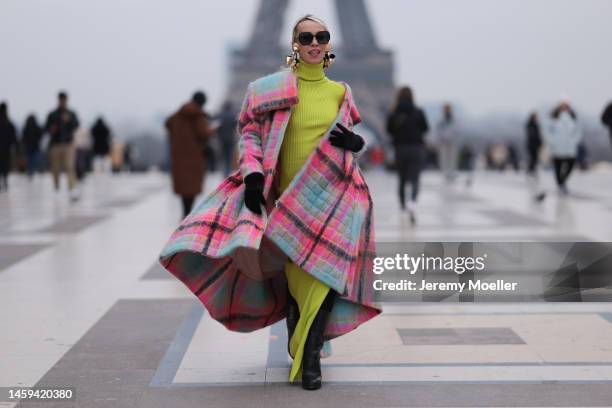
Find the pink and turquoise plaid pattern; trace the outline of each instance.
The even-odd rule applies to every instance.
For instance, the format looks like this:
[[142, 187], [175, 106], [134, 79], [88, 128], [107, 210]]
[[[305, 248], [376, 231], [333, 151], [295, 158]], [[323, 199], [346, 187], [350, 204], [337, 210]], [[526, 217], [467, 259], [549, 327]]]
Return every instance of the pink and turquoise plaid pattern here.
[[[373, 204], [367, 185], [355, 159], [355, 154], [335, 147], [324, 137], [284, 193], [279, 198], [273, 186], [282, 138], [291, 114], [291, 106], [298, 102], [296, 77], [289, 71], [281, 71], [253, 82], [249, 85], [239, 118], [240, 144], [240, 167], [218, 185], [216, 189], [203, 199], [181, 223], [161, 252], [160, 261], [165, 268], [185, 284], [202, 302], [213, 317], [231, 330], [249, 332], [272, 324], [285, 317], [286, 295], [286, 281], [282, 265], [265, 280], [254, 280], [238, 270], [232, 254], [237, 247], [246, 247], [261, 250], [272, 243], [286, 255], [275, 260], [280, 266], [287, 257], [339, 293], [325, 333], [328, 340], [346, 333], [382, 312], [372, 288], [373, 275], [372, 266], [376, 252], [374, 235]], [[266, 180], [264, 191], [268, 201], [266, 214], [259, 216], [250, 212], [243, 204], [244, 188], [242, 178], [253, 171], [263, 172]], [[361, 121], [347, 84], [345, 98], [336, 119], [349, 128]]]

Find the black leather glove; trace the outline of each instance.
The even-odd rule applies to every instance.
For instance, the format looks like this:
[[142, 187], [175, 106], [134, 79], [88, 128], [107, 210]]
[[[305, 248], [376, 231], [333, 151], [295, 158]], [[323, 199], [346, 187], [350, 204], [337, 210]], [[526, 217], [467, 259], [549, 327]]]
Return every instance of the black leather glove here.
[[330, 133], [333, 135], [329, 139], [332, 145], [349, 150], [353, 152], [357, 152], [361, 150], [365, 143], [362, 137], [349, 130], [340, 123], [336, 123], [337, 129], [332, 130]]
[[248, 174], [244, 179], [245, 189], [244, 201], [247, 208], [254, 213], [261, 215], [261, 210], [260, 203], [265, 206], [266, 202], [263, 195], [264, 183], [264, 174], [257, 172]]

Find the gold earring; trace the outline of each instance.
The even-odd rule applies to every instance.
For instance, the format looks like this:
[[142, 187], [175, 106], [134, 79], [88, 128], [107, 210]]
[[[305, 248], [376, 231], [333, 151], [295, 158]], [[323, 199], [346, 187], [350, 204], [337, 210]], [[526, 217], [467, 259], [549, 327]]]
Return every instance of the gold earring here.
[[323, 67], [326, 68], [330, 67], [333, 63], [335, 58], [335, 54], [331, 53], [330, 51], [326, 51], [324, 57], [324, 62]]
[[297, 69], [299, 62], [299, 52], [298, 46], [294, 44], [292, 48], [292, 54], [287, 55], [285, 60], [285, 64], [291, 68], [293, 70]]

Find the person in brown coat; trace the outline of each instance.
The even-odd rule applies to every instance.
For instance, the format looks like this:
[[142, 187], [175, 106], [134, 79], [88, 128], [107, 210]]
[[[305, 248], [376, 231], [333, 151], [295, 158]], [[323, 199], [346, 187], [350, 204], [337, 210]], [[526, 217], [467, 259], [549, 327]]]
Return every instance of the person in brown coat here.
[[212, 133], [207, 116], [203, 109], [206, 99], [204, 92], [199, 91], [194, 93], [192, 100], [186, 103], [176, 112], [166, 120], [165, 125], [169, 133], [171, 169], [174, 192], [182, 198], [184, 217], [189, 214], [196, 196], [201, 193], [206, 169], [206, 161], [204, 155], [204, 147]]

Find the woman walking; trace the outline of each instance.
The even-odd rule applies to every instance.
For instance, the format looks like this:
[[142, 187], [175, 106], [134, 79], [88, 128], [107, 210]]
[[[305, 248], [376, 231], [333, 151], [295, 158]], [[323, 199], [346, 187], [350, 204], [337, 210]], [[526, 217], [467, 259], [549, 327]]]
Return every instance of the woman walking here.
[[263, 77], [249, 84], [238, 120], [240, 168], [232, 173], [192, 211], [175, 232], [161, 254], [161, 263], [187, 286], [204, 304], [212, 316], [231, 330], [246, 332], [256, 330], [286, 318], [288, 333], [288, 350], [293, 362], [289, 375], [290, 382], [300, 378], [304, 389], [320, 389], [322, 380], [320, 362], [324, 342], [349, 332], [381, 312], [372, 284], [375, 253], [373, 206], [368, 187], [355, 158], [365, 150], [363, 139], [351, 129], [361, 121], [348, 85], [329, 80], [323, 71], [331, 66], [334, 56], [331, 52], [330, 33], [321, 19], [308, 15], [297, 21], [292, 31], [292, 53], [286, 61], [290, 68]]
[[412, 224], [416, 224], [416, 205], [419, 189], [419, 181], [420, 173], [424, 165], [426, 151], [424, 137], [429, 128], [424, 112], [414, 104], [412, 90], [408, 87], [403, 87], [398, 92], [395, 108], [387, 119], [387, 131], [392, 136], [399, 179], [399, 197], [402, 210], [406, 210], [405, 195], [405, 184], [409, 181], [412, 187], [411, 198], [408, 208]]
[[578, 123], [576, 114], [567, 101], [563, 101], [551, 112], [551, 123], [546, 139], [549, 146], [554, 166], [556, 179], [559, 190], [562, 195], [567, 195], [568, 191], [566, 183], [575, 163], [578, 150], [578, 145], [582, 138], [582, 132]]

